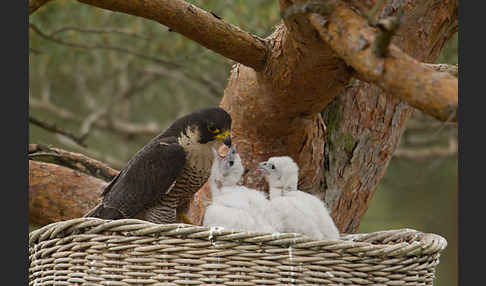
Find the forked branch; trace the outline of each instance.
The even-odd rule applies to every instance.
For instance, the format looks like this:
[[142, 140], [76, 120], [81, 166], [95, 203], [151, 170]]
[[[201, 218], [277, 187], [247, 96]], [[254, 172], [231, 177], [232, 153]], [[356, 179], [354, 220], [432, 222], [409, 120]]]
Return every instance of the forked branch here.
[[325, 42], [350, 66], [355, 70], [358, 78], [377, 85], [389, 93], [399, 97], [410, 105], [442, 121], [457, 121], [456, 115], [458, 103], [458, 79], [447, 73], [438, 72], [422, 64], [408, 55], [392, 44], [388, 48], [387, 57], [383, 58], [376, 55], [373, 48], [373, 44], [378, 35], [375, 29], [367, 25], [367, 20], [360, 16], [347, 5], [341, 1], [336, 1], [333, 11], [327, 18], [317, 14], [309, 14], [307, 17], [319, 33], [320, 38]]

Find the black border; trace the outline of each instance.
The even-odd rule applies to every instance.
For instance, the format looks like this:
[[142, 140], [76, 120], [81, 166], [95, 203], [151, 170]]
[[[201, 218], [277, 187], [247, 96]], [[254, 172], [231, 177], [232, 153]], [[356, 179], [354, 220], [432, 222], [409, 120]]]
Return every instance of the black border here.
[[[1, 213], [4, 226], [2, 238], [3, 245], [6, 249], [3, 258], [8, 264], [3, 278], [4, 282], [16, 281], [10, 285], [28, 285], [28, 161], [27, 157], [28, 147], [28, 66], [29, 62], [28, 41], [28, 0], [26, 1], [4, 1], [3, 11], [7, 11], [1, 21], [4, 32], [2, 50], [4, 74], [2, 78], [3, 108], [2, 116], [3, 128], [3, 150], [7, 160], [3, 162], [3, 201], [5, 205]], [[483, 211], [486, 202], [480, 198], [485, 191], [483, 179], [485, 171], [483, 159], [485, 145], [482, 136], [486, 129], [484, 125], [486, 120], [482, 117], [484, 106], [477, 102], [485, 97], [482, 85], [485, 81], [485, 74], [481, 69], [485, 63], [484, 24], [481, 20], [485, 10], [471, 6], [482, 1], [466, 1], [459, 2], [459, 109], [458, 114], [459, 126], [458, 131], [459, 149], [458, 156], [459, 204], [458, 249], [459, 285], [479, 285], [478, 279], [483, 270], [483, 259], [480, 255], [484, 253], [485, 244], [482, 233], [485, 215]], [[469, 134], [470, 139], [466, 141], [465, 134]], [[469, 7], [463, 7], [466, 2]]]
[[28, 269], [29, 265], [28, 234], [29, 217], [28, 208], [28, 185], [29, 171], [27, 154], [28, 150], [28, 67], [29, 58], [28, 37], [28, 1], [6, 1], [2, 7], [3, 15], [0, 21], [0, 26], [3, 30], [2, 53], [2, 67], [3, 71], [2, 82], [2, 106], [1, 121], [3, 126], [1, 130], [2, 136], [2, 153], [5, 159], [2, 163], [2, 205], [0, 213], [3, 225], [2, 236], [3, 257], [6, 267], [2, 274], [2, 284], [21, 285], [28, 285]]
[[[484, 273], [484, 266], [485, 240], [483, 235], [485, 214], [484, 210], [486, 206], [483, 198], [485, 190], [484, 183], [485, 173], [484, 150], [485, 146], [483, 137], [485, 129], [484, 106], [479, 102], [484, 100], [484, 87], [485, 77], [484, 68], [486, 47], [484, 43], [484, 24], [481, 20], [484, 16], [484, 9], [470, 5], [485, 3], [481, 1], [463, 1], [459, 3], [459, 71], [458, 79], [459, 83], [458, 138], [459, 142], [458, 159], [458, 177], [459, 185], [458, 200], [459, 204], [458, 209], [458, 275], [459, 285], [482, 285], [480, 275]], [[468, 3], [469, 7], [464, 7], [464, 3]], [[470, 135], [467, 140], [465, 134]]]

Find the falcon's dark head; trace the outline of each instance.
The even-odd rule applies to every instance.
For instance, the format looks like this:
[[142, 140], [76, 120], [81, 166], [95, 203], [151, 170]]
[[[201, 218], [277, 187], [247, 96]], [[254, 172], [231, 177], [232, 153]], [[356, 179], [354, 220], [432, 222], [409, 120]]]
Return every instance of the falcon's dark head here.
[[198, 142], [203, 144], [217, 140], [222, 142], [229, 147], [231, 146], [231, 139], [230, 135], [231, 127], [231, 117], [226, 111], [219, 107], [208, 107], [194, 112], [176, 120], [169, 129], [165, 132], [168, 136], [170, 134], [178, 137], [182, 132], [189, 136], [193, 136], [187, 133], [197, 130]]
[[217, 107], [212, 107], [203, 109], [197, 112], [198, 118], [201, 118], [195, 123], [199, 128], [199, 132], [200, 138], [199, 142], [203, 144], [215, 140], [219, 140], [223, 141], [226, 146], [231, 147], [231, 139], [230, 135], [231, 127], [231, 117], [226, 111], [221, 108]]

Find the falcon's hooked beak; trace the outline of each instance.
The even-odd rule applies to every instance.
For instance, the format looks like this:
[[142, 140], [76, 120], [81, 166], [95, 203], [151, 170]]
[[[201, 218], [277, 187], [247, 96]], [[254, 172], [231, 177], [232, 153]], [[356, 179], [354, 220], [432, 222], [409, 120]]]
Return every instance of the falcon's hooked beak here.
[[224, 140], [223, 141], [223, 142], [226, 146], [231, 147], [232, 144], [231, 140], [230, 131], [228, 130], [226, 130], [221, 132], [215, 136], [213, 137], [215, 138]]
[[227, 138], [226, 136], [223, 142], [225, 145], [229, 147], [233, 145], [232, 144], [231, 138], [228, 134]]

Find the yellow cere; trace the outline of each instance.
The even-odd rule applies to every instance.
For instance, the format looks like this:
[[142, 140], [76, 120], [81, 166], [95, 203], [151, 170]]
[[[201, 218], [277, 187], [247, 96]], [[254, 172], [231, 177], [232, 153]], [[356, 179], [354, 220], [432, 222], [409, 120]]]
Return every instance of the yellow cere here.
[[[230, 136], [230, 131], [226, 130], [227, 131], [224, 131], [215, 136], [215, 138], [219, 138], [223, 139], [229, 136]], [[218, 132], [220, 131], [218, 130], [217, 130]]]

